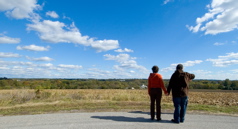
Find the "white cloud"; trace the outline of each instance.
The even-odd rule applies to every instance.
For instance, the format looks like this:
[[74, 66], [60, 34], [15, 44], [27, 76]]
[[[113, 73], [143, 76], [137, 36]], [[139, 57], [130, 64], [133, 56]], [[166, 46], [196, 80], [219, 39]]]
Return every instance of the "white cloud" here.
[[200, 74], [204, 75], [212, 73], [211, 71], [201, 70], [197, 70], [193, 71], [190, 71], [193, 73]]
[[136, 57], [130, 57], [130, 55], [128, 54], [120, 54], [115, 56], [113, 55], [107, 54], [103, 56], [106, 57], [105, 60], [115, 60], [115, 61], [120, 63], [120, 65], [114, 65], [114, 69], [119, 70], [117, 71], [121, 71], [130, 70], [131, 72], [131, 69], [136, 69], [143, 73], [144, 73], [144, 74], [149, 72], [144, 66], [138, 65], [136, 61], [135, 62]]
[[43, 20], [45, 21], [39, 22], [35, 22], [32, 24], [28, 24], [27, 26], [27, 30], [33, 30], [38, 32], [41, 39], [47, 42], [56, 43], [73, 43], [82, 45], [86, 46], [90, 46], [95, 49], [98, 51], [96, 52], [106, 51], [118, 48], [119, 46], [118, 40], [105, 40], [107, 39], [101, 40], [96, 40], [93, 38], [89, 38], [89, 36], [82, 36], [77, 27], [76, 27], [73, 22], [70, 26], [68, 26], [61, 22], [57, 21]]
[[135, 71], [131, 70], [130, 73], [135, 73]]
[[83, 76], [90, 78], [115, 78], [115, 74], [114, 74], [111, 72], [107, 70], [104, 70], [96, 68], [89, 68], [87, 73], [84, 75]]
[[220, 46], [225, 44], [223, 43], [221, 43], [217, 42], [213, 44], [216, 46]]
[[225, 56], [218, 56], [219, 58], [224, 59], [228, 59], [233, 58], [238, 59], [238, 53], [237, 53], [231, 52], [233, 53], [227, 53], [227, 55]]
[[176, 66], [179, 64], [181, 64], [185, 67], [189, 67], [193, 66], [197, 64], [199, 64], [203, 62], [202, 60], [197, 60], [193, 61], [186, 61], [185, 63], [181, 63], [171, 64], [170, 67], [164, 68], [160, 71], [166, 72], [168, 71], [172, 71], [176, 70]]
[[40, 9], [40, 5], [37, 4], [37, 0], [1, 0], [0, 3], [0, 11], [5, 11], [3, 12], [7, 11], [6, 12], [5, 14], [9, 17], [15, 18], [18, 19], [29, 18], [34, 15], [35, 15], [34, 10], [36, 10]]
[[233, 71], [231, 72], [238, 73], [238, 69], [234, 69], [230, 71]]
[[45, 47], [41, 46], [37, 46], [33, 44], [34, 45], [24, 46], [17, 46], [17, 50], [23, 50], [36, 51], [48, 51], [50, 47], [49, 46]]
[[209, 61], [213, 63], [213, 66], [220, 67], [225, 67], [229, 65], [231, 65], [238, 64], [238, 53], [233, 53], [233, 52], [231, 53], [227, 53], [227, 55], [225, 56], [218, 56], [218, 58], [216, 59], [208, 59], [205, 61]]
[[201, 17], [196, 19], [196, 26], [188, 26], [187, 24], [188, 29], [193, 32], [205, 31], [205, 34], [210, 34], [215, 35], [219, 33], [229, 32], [238, 28], [238, 1], [236, 0], [212, 0], [212, 3], [206, 7], [208, 7], [208, 12]]
[[50, 63], [36, 64], [31, 62], [9, 61], [4, 61], [0, 60], [0, 76], [3, 76], [11, 78], [19, 77], [22, 78], [30, 78], [28, 77], [35, 78], [58, 78], [56, 77], [63, 78], [72, 78], [72, 77], [76, 78], [83, 77], [79, 74], [79, 70], [82, 69], [82, 66], [78, 65], [65, 65], [61, 64], [57, 66]]
[[0, 58], [16, 58], [21, 57], [21, 55], [13, 53], [6, 53], [0, 52]]
[[0, 67], [0, 70], [8, 70], [11, 69], [5, 66], [4, 67]]
[[45, 57], [35, 58], [29, 57], [27, 56], [26, 58], [32, 61], [52, 61], [55, 60], [49, 57]]
[[199, 64], [203, 62], [202, 60], [197, 60], [193, 61], [186, 61], [185, 63], [181, 63], [185, 66], [183, 67], [188, 67], [196, 65], [194, 64]]
[[234, 44], [238, 43], [235, 41], [230, 42], [233, 44]]
[[50, 63], [46, 63], [48, 64], [41, 64], [37, 66], [42, 67], [43, 67], [51, 69], [54, 69], [53, 66], [54, 68], [54, 65]]
[[107, 58], [104, 60], [114, 60], [121, 63], [125, 61], [132, 59], [131, 58], [129, 54], [120, 54], [115, 56], [113, 55], [107, 54], [103, 56]]
[[[73, 43], [91, 47], [94, 49], [98, 52], [106, 51], [116, 49], [120, 46], [119, 45], [118, 40], [106, 40], [108, 39], [100, 40], [96, 40], [95, 38], [91, 38], [88, 36], [82, 36], [77, 27], [76, 27], [73, 22], [72, 24], [68, 26], [61, 22], [57, 21], [43, 20], [42, 22], [40, 21], [41, 17], [36, 13], [34, 13], [34, 10], [38, 10], [42, 7], [41, 6], [37, 4], [37, 0], [20, 0], [22, 1], [16, 0], [1, 0], [0, 3], [0, 11], [6, 11], [7, 16], [12, 17], [18, 19], [28, 18], [33, 23], [31, 24], [27, 24], [27, 30], [31, 30], [36, 31], [39, 35], [40, 39], [46, 41], [46, 42], [57, 43]], [[54, 18], [55, 18], [59, 17], [57, 13], [53, 11], [49, 11], [45, 14]]]
[[0, 59], [0, 65], [3, 66], [23, 66], [21, 65], [26, 66], [33, 66], [33, 63], [31, 62], [25, 62], [11, 61], [1, 61]]
[[91, 47], [95, 49], [96, 49], [97, 52], [99, 52], [111, 50], [115, 49], [119, 47], [118, 41], [116, 40], [95, 40], [97, 41], [88, 42], [91, 43]]
[[62, 68], [76, 69], [81, 69], [82, 67], [83, 66], [75, 65], [69, 65], [59, 64], [61, 65], [57, 65]]
[[116, 52], [134, 52], [134, 51], [130, 49], [124, 48], [124, 50], [122, 49], [113, 50]]
[[172, 0], [164, 0], [163, 4], [166, 4]]
[[51, 17], [54, 18], [59, 18], [59, 15], [54, 11], [50, 11], [46, 12], [46, 15]]
[[15, 44], [20, 43], [20, 38], [13, 38], [5, 36], [1, 37], [0, 38], [0, 44], [6, 43], [7, 44]]

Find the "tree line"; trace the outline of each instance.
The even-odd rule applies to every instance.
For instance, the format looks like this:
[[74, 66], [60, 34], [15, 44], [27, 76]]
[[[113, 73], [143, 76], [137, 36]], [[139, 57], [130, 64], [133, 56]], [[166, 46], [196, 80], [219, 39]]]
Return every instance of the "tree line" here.
[[[145, 85], [149, 84], [147, 79], [11, 79], [3, 78], [5, 79], [0, 79], [0, 89], [140, 89], [143, 84]], [[228, 79], [224, 80], [193, 80], [190, 84], [190, 89], [213, 89], [232, 90], [238, 90], [238, 81], [236, 80], [231, 80]], [[163, 79], [164, 83], [166, 87], [167, 87], [169, 83], [169, 79]]]

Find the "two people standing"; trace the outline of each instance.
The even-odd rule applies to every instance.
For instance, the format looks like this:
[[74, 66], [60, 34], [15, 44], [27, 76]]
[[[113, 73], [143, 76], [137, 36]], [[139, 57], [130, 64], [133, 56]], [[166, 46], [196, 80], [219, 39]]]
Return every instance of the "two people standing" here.
[[159, 70], [158, 66], [153, 66], [152, 69], [153, 73], [151, 73], [148, 79], [148, 91], [150, 98], [151, 103], [150, 108], [151, 118], [153, 121], [155, 113], [155, 101], [156, 103], [157, 120], [161, 120], [161, 106], [162, 90], [160, 89], [163, 89], [165, 95], [169, 95], [172, 90], [172, 94], [173, 102], [175, 108], [174, 113], [174, 117], [171, 121], [175, 123], [177, 123], [184, 122], [188, 101], [188, 95], [189, 81], [190, 81], [195, 78], [195, 75], [183, 71], [183, 66], [182, 64], [178, 64], [175, 71], [172, 75], [170, 79], [169, 84], [167, 90], [166, 89], [163, 82], [162, 77], [158, 72]]

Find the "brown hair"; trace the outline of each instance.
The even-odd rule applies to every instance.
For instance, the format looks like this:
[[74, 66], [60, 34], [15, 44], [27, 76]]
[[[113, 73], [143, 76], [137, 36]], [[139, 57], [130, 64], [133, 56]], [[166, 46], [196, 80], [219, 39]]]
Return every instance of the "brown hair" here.
[[157, 73], [159, 71], [159, 67], [155, 65], [155, 66], [152, 67], [152, 69], [153, 73]]

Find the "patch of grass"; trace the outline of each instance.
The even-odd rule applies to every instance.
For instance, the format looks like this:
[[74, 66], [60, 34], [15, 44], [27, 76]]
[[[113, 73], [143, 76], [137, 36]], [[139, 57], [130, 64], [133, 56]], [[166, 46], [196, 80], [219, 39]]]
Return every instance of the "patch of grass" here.
[[[150, 100], [146, 90], [119, 90], [107, 89], [103, 90], [91, 89], [85, 90], [80, 89], [76, 90], [36, 90], [0, 90], [0, 115], [14, 115], [33, 114], [37, 114], [57, 112], [78, 112], [85, 111], [83, 112], [100, 111], [117, 111], [136, 110], [149, 111]], [[200, 92], [192, 91], [189, 95], [188, 111], [197, 111], [215, 113], [219, 113], [238, 114], [238, 94], [235, 92]], [[163, 110], [169, 110], [173, 111], [174, 108], [172, 102], [171, 96], [163, 96], [161, 105]]]
[[191, 111], [200, 111], [205, 112], [203, 111], [210, 113], [215, 113], [219, 114], [221, 113], [232, 114], [236, 115], [234, 114], [238, 114], [238, 107], [236, 106], [224, 106], [210, 105], [194, 104], [189, 104], [188, 106], [188, 110]]
[[3, 115], [15, 115], [34, 114], [39, 114], [52, 112], [67, 111], [84, 111], [88, 112], [93, 111], [110, 111], [129, 110], [140, 110], [149, 109], [148, 103], [140, 102], [132, 102], [120, 101], [122, 102], [114, 101], [102, 101], [100, 102], [66, 102], [51, 104], [34, 105], [24, 106], [15, 107], [11, 108], [7, 108], [0, 110], [0, 114]]

